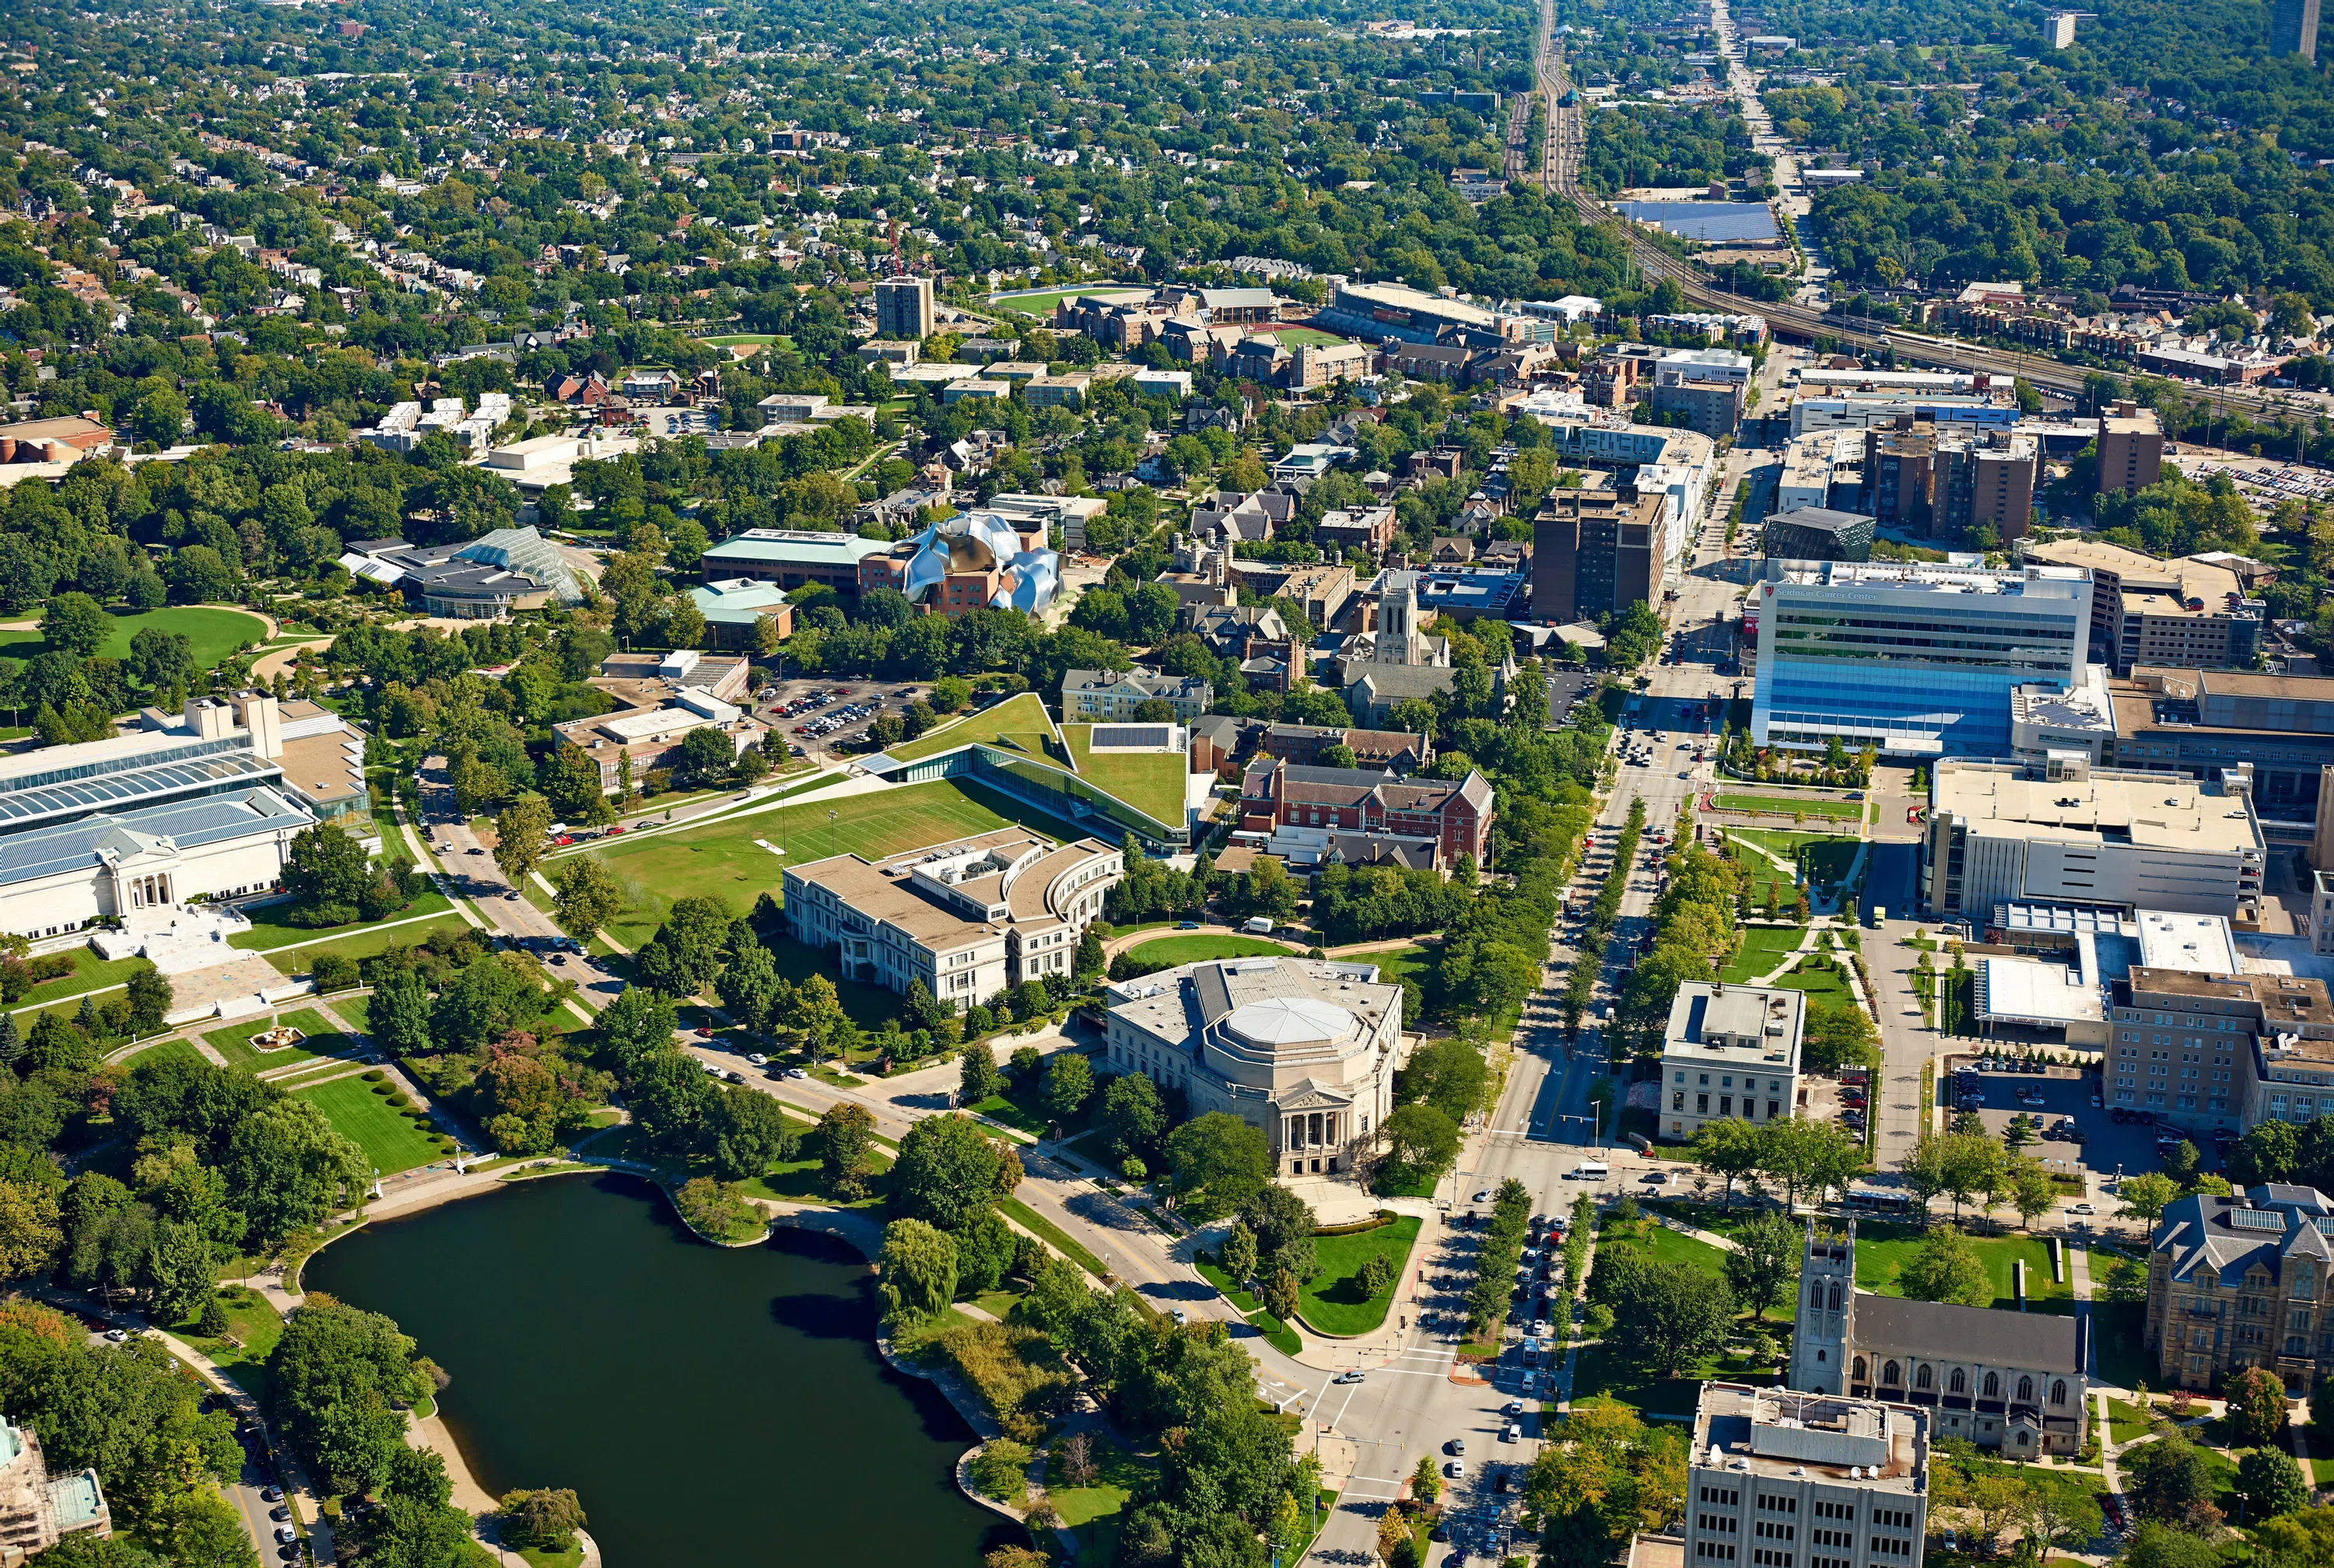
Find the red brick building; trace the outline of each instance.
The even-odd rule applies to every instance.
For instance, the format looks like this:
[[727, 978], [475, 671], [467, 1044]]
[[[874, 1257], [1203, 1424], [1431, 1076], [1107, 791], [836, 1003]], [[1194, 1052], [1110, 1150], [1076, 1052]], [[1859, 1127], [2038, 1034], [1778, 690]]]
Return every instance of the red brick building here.
[[1471, 771], [1463, 780], [1402, 779], [1389, 773], [1303, 766], [1261, 755], [1249, 765], [1242, 780], [1242, 831], [1268, 832], [1278, 827], [1317, 828], [1436, 840], [1438, 869], [1447, 871], [1461, 853], [1474, 856], [1479, 865], [1487, 861], [1493, 813], [1491, 786], [1480, 772]]

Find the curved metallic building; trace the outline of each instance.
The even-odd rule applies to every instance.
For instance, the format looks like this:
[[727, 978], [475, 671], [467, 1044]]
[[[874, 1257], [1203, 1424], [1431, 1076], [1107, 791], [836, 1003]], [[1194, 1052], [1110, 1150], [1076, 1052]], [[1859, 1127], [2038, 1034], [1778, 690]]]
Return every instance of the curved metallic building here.
[[1023, 550], [1020, 534], [1009, 520], [996, 514], [973, 513], [938, 522], [914, 539], [901, 588], [911, 602], [921, 604], [951, 578], [990, 577], [997, 585], [987, 604], [990, 608], [1008, 608], [1032, 614], [1041, 612], [1052, 603], [1059, 586], [1059, 555], [1050, 549]]

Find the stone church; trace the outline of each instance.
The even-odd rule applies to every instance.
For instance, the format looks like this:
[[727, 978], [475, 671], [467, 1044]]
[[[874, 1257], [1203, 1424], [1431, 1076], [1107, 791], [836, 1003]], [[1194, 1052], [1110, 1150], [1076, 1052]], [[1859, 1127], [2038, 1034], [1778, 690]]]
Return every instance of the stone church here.
[[2088, 1409], [2084, 1324], [2075, 1317], [2049, 1313], [1982, 1309], [1859, 1293], [1855, 1286], [1856, 1222], [1838, 1228], [1813, 1219], [1808, 1224], [1789, 1377], [1790, 1389], [1912, 1404], [1929, 1409], [1934, 1438], [1959, 1438], [2019, 1459], [2045, 1453], [2074, 1454], [2084, 1446]]

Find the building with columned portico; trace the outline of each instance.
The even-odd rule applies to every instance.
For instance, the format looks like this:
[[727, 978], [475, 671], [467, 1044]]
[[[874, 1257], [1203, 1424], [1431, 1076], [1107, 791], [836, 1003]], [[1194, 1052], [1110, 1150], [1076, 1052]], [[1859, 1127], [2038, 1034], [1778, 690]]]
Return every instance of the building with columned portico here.
[[1400, 986], [1380, 982], [1377, 966], [1287, 957], [1259, 957], [1195, 963], [1113, 985], [1106, 990], [1107, 1028], [1100, 1070], [1117, 1074], [1138, 1073], [1184, 1093], [1192, 1116], [1224, 1111], [1260, 1128], [1271, 1142], [1278, 1174], [1292, 1176], [1349, 1174], [1393, 1109], [1394, 1075], [1405, 1058]]

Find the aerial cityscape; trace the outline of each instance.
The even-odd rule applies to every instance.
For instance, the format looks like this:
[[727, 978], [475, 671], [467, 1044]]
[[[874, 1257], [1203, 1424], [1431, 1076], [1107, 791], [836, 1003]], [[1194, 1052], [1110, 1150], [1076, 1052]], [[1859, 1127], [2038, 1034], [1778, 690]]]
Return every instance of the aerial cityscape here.
[[989, 1568], [2334, 1568], [2334, 105], [2317, 0], [2071, 9], [1888, 0], [1445, 0], [1423, 9], [1172, 5], [430, 5], [412, 0], [24, 0], [0, 22], [0, 1568], [581, 1568], [863, 1561]]

